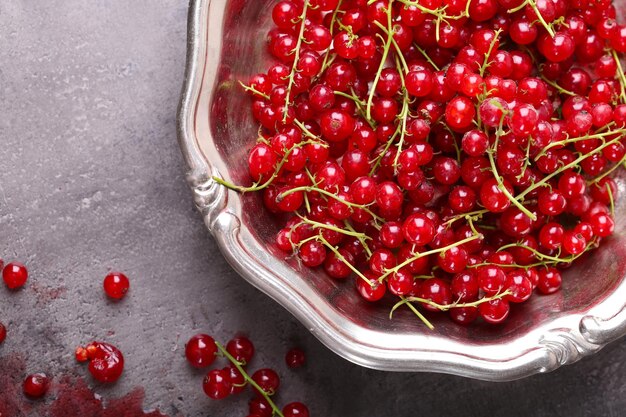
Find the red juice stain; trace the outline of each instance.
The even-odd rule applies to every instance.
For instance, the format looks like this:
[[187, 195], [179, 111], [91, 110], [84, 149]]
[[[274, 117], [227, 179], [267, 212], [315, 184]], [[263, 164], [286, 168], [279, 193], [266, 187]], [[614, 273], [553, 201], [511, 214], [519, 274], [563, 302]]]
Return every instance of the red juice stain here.
[[90, 389], [86, 381], [79, 377], [65, 375], [58, 377], [52, 376], [53, 380], [50, 391], [44, 399], [35, 401], [27, 399], [22, 392], [22, 380], [26, 372], [25, 360], [20, 355], [13, 355], [0, 358], [0, 417], [145, 417], [169, 417], [158, 411], [144, 412], [142, 406], [144, 398], [144, 390], [140, 387], [136, 388], [121, 398], [103, 400]]
[[60, 287], [49, 287], [40, 285], [34, 282], [29, 288], [34, 292], [36, 298], [36, 302], [37, 306], [46, 305], [58, 299], [62, 296], [66, 294], [67, 288], [62, 286]]

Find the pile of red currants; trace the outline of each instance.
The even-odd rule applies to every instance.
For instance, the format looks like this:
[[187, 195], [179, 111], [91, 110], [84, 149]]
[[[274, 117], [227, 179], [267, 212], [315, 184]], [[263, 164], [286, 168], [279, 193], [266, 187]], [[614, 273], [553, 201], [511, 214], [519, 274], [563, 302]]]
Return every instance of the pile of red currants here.
[[266, 208], [273, 213], [292, 214], [276, 237], [276, 245], [287, 253], [295, 253], [304, 266], [324, 269], [333, 280], [354, 279], [358, 293], [367, 301], [379, 301], [389, 292], [398, 299], [394, 308], [406, 305], [432, 328], [422, 311], [446, 311], [456, 323], [468, 324], [478, 319], [499, 324], [509, 315], [510, 303], [525, 303], [535, 291], [550, 295], [561, 288], [561, 270], [600, 245], [614, 230], [614, 210], [618, 187], [612, 175], [626, 162], [626, 78], [620, 58], [626, 50], [626, 27], [616, 22], [616, 9], [609, 0], [282, 0], [272, 10], [273, 27], [267, 35], [267, 46], [276, 63], [241, 85], [251, 97], [253, 115], [260, 125], [248, 162], [252, 186], [234, 185], [215, 177], [217, 182], [241, 192], [261, 191]]

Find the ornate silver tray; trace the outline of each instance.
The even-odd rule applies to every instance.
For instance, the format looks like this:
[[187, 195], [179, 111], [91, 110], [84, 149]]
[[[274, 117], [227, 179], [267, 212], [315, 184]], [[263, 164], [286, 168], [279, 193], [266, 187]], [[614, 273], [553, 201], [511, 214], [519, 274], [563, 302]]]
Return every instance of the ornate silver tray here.
[[[178, 118], [178, 140], [187, 165], [188, 179], [197, 206], [228, 262], [250, 283], [282, 305], [306, 326], [319, 340], [336, 353], [359, 365], [389, 371], [424, 371], [441, 372], [494, 381], [512, 380], [555, 369], [590, 355], [626, 333], [626, 205], [622, 202], [617, 208], [617, 232], [603, 247], [565, 273], [563, 291], [551, 296], [537, 296], [524, 306], [515, 306], [509, 319], [501, 326], [481, 325], [464, 328], [453, 323], [446, 317], [432, 317], [436, 330], [430, 331], [408, 311], [398, 311], [390, 321], [388, 307], [367, 305], [347, 283], [336, 283], [323, 273], [300, 267], [274, 247], [272, 239], [279, 226], [263, 209], [258, 195], [230, 192], [210, 179], [215, 175], [235, 183], [245, 183], [247, 175], [246, 153], [257, 134], [246, 97], [236, 82], [264, 69], [267, 58], [263, 38], [270, 23], [270, 0], [192, 0], [189, 13], [187, 66]], [[622, 197], [626, 192], [624, 181], [619, 180]]]

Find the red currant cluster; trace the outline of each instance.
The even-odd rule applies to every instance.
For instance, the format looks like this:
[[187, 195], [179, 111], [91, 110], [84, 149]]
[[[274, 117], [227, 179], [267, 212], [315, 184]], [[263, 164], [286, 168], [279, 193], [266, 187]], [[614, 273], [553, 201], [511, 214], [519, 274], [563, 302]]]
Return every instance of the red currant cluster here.
[[[268, 368], [263, 368], [256, 371], [251, 376], [246, 372], [244, 367], [251, 361], [255, 351], [253, 343], [246, 337], [235, 337], [228, 342], [225, 348], [210, 336], [205, 334], [197, 334], [188, 341], [185, 350], [185, 354], [188, 361], [193, 367], [201, 369], [210, 366], [219, 355], [225, 357], [230, 361], [230, 365], [220, 369], [214, 369], [208, 372], [203, 381], [203, 389], [207, 396], [213, 399], [219, 400], [244, 391], [249, 384], [256, 395], [249, 403], [249, 417], [271, 417], [275, 415], [281, 417], [309, 417], [308, 407], [299, 402], [293, 402], [286, 405], [281, 411], [270, 398], [277, 392], [280, 385], [280, 379], [275, 370]], [[295, 348], [289, 351], [286, 356], [287, 365], [291, 368], [301, 367], [305, 361], [304, 353], [299, 349]]]
[[292, 213], [275, 240], [281, 250], [295, 253], [305, 267], [322, 267], [330, 277], [342, 281], [354, 275], [358, 293], [367, 301], [379, 301], [388, 291], [400, 299], [394, 309], [405, 304], [431, 328], [421, 311], [448, 311], [453, 320], [464, 325], [480, 317], [493, 324], [506, 319], [511, 304], [527, 301], [536, 287], [541, 294], [555, 293], [561, 286], [561, 271], [612, 233], [617, 184], [609, 175], [625, 163], [626, 79], [619, 56], [626, 51], [626, 27], [615, 22], [616, 12], [610, 0], [283, 0], [272, 9], [273, 27], [267, 35], [268, 52], [279, 61], [241, 86], [252, 96], [252, 115], [261, 124], [247, 163], [253, 186], [238, 186], [214, 177], [217, 182], [241, 192], [262, 191], [264, 204], [271, 213]]

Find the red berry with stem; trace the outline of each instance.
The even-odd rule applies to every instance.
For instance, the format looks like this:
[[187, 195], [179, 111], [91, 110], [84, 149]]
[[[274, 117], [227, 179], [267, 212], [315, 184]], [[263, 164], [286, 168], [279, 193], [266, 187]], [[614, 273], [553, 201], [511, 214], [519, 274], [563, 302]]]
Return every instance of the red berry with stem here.
[[506, 275], [504, 271], [501, 267], [494, 265], [485, 265], [477, 268], [476, 274], [480, 288], [488, 295], [493, 295], [502, 291], [506, 284]]
[[471, 270], [467, 270], [455, 275], [451, 282], [451, 288], [453, 299], [457, 299], [462, 302], [469, 302], [477, 299], [479, 292], [479, 288], [478, 281], [475, 274]]
[[253, 343], [246, 337], [242, 336], [239, 336], [232, 339], [227, 343], [226, 348], [227, 352], [237, 361], [245, 365], [246, 364], [250, 363], [255, 351]]
[[441, 252], [437, 259], [440, 267], [445, 271], [449, 273], [458, 273], [464, 270], [467, 264], [467, 253], [464, 248], [459, 246], [455, 246], [445, 251]]
[[48, 376], [44, 373], [36, 373], [27, 376], [23, 383], [23, 391], [26, 396], [33, 398], [40, 398], [44, 396], [48, 391], [50, 383]]
[[476, 113], [475, 106], [468, 97], [457, 96], [448, 103], [445, 112], [445, 119], [447, 124], [455, 131], [465, 131], [471, 126], [474, 120]]
[[505, 211], [511, 204], [511, 202], [503, 190], [505, 188], [512, 196], [513, 192], [513, 189], [509, 183], [505, 180], [503, 180], [503, 188], [501, 189], [496, 179], [492, 178], [483, 183], [480, 190], [480, 200], [483, 206], [488, 210], [495, 213], [500, 213]]
[[457, 307], [449, 310], [449, 314], [451, 319], [456, 323], [462, 325], [468, 325], [474, 322], [479, 316], [479, 312], [477, 307]]
[[379, 283], [375, 273], [368, 271], [364, 275], [367, 280], [366, 282], [362, 277], [356, 277], [356, 286], [359, 293], [366, 301], [373, 302], [380, 300], [384, 296], [386, 292], [386, 285]]
[[284, 417], [309, 417], [309, 411], [307, 407], [303, 403], [297, 402], [293, 402], [284, 406], [282, 410]]
[[214, 340], [211, 336], [204, 334], [197, 334], [190, 338], [185, 347], [185, 355], [188, 362], [195, 368], [204, 368], [210, 366], [215, 360], [217, 351], [217, 347]]
[[274, 395], [278, 390], [280, 383], [280, 379], [277, 373], [273, 370], [269, 368], [264, 368], [256, 371], [252, 374], [251, 378], [266, 394], [270, 395]]
[[488, 323], [493, 324], [500, 324], [508, 317], [510, 310], [509, 302], [501, 298], [496, 299], [490, 300], [479, 304], [478, 308], [480, 316]]
[[584, 252], [586, 248], [587, 242], [585, 238], [579, 233], [574, 230], [564, 232], [562, 243], [562, 247], [565, 252], [572, 255], [578, 255]]
[[254, 398], [249, 401], [249, 412], [251, 416], [266, 417], [273, 417], [273, 410], [269, 403], [264, 398], [259, 396]]
[[20, 288], [24, 286], [28, 278], [28, 271], [25, 265], [18, 262], [12, 262], [5, 265], [2, 271], [2, 276], [6, 286], [11, 290], [15, 290]]
[[[428, 300], [440, 306], [445, 306], [452, 303], [452, 293], [449, 284], [443, 280], [438, 278], [432, 278], [423, 282], [419, 289], [418, 297]], [[428, 303], [422, 303], [423, 308], [430, 311], [440, 311], [439, 307]]]
[[545, 294], [551, 294], [557, 291], [561, 288], [562, 278], [561, 274], [556, 268], [552, 267], [545, 268], [539, 268], [538, 273], [538, 280], [537, 287], [540, 293]]
[[615, 227], [615, 222], [609, 214], [603, 213], [599, 213], [591, 217], [590, 222], [592, 228], [595, 234], [599, 237], [607, 237], [611, 235], [614, 231]]
[[401, 297], [406, 296], [410, 293], [414, 286], [414, 280], [412, 274], [406, 269], [401, 269], [389, 276], [387, 280], [387, 284], [389, 291], [393, 294]]
[[305, 353], [302, 349], [298, 348], [291, 348], [287, 353], [285, 357], [285, 361], [288, 367], [292, 369], [300, 368], [304, 365], [306, 361], [306, 357]]
[[505, 286], [507, 290], [512, 293], [506, 296], [507, 301], [517, 303], [521, 303], [529, 299], [532, 294], [533, 286], [525, 271], [520, 269], [508, 273]]
[[206, 395], [210, 398], [217, 400], [223, 399], [227, 397], [231, 394], [232, 384], [230, 378], [230, 374], [227, 370], [221, 369], [210, 370], [203, 380], [203, 389]]
[[103, 286], [104, 290], [107, 296], [113, 299], [118, 300], [124, 298], [129, 289], [129, 280], [127, 276], [122, 273], [116, 272], [111, 272], [104, 277]]
[[230, 365], [222, 369], [228, 373], [228, 377], [230, 382], [231, 388], [230, 394], [236, 394], [241, 392], [245, 389], [247, 382], [245, 378], [241, 372], [233, 365]]
[[406, 240], [411, 243], [416, 245], [423, 246], [431, 242], [435, 234], [435, 226], [432, 220], [422, 213], [418, 213], [407, 217], [402, 226], [403, 233]]

